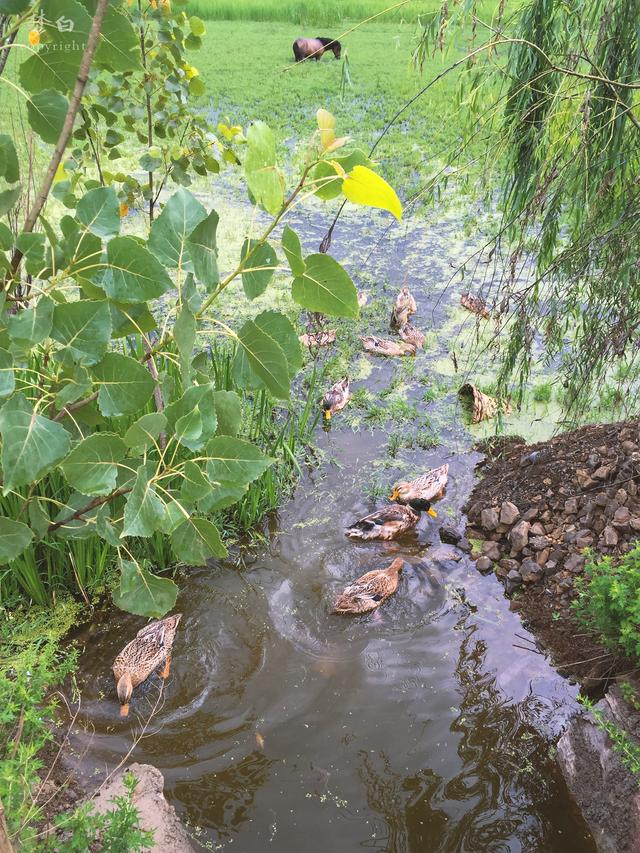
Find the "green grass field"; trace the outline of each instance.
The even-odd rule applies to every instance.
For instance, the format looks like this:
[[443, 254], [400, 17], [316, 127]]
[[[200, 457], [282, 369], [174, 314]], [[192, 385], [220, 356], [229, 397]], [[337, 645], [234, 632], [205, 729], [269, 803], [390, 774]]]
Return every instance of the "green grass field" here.
[[[365, 25], [344, 36], [340, 27], [329, 34], [341, 39], [346, 60], [336, 61], [333, 55], [326, 55], [318, 62], [294, 63], [291, 43], [306, 30], [295, 24], [275, 22], [223, 21], [208, 21], [204, 49], [193, 58], [208, 89], [201, 101], [213, 119], [245, 124], [252, 119], [263, 119], [273, 128], [281, 143], [283, 156], [297, 153], [316, 127], [315, 111], [322, 106], [336, 115], [339, 135], [350, 135], [356, 144], [369, 149], [392, 116], [433, 77], [465, 53], [466, 41], [463, 37], [444, 58], [439, 54], [429, 60], [421, 74], [411, 67], [410, 59], [416, 36], [416, 26], [408, 23]], [[448, 161], [448, 155], [461, 138], [460, 113], [456, 98], [460, 76], [455, 72], [443, 78], [403, 114], [378, 147], [375, 155], [383, 173], [405, 200], [420, 187], [435, 170]], [[343, 63], [347, 61], [351, 84], [344, 85]], [[472, 146], [466, 156], [475, 152]]]
[[440, 7], [439, 0], [378, 0], [301, 0], [191, 0], [189, 7], [190, 12], [208, 20], [282, 21], [297, 24], [324, 26], [331, 26], [346, 21], [361, 21], [370, 18], [386, 22], [417, 21], [419, 15], [425, 15]]

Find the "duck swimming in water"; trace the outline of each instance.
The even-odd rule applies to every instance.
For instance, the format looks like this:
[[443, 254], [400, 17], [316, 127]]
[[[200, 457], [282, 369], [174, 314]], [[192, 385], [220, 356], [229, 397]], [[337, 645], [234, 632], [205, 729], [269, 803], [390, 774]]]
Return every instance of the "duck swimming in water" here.
[[410, 481], [397, 481], [389, 498], [403, 505], [408, 505], [415, 510], [427, 512], [431, 517], [437, 517], [436, 513], [431, 507], [431, 503], [442, 498], [445, 492], [448, 479], [449, 464], [445, 464]]
[[392, 504], [359, 520], [346, 530], [346, 535], [351, 539], [372, 540], [376, 539], [391, 540], [412, 529], [416, 526], [420, 518], [419, 512], [414, 511], [411, 507], [398, 504]]
[[351, 396], [348, 377], [344, 377], [343, 379], [333, 385], [325, 395], [322, 401], [322, 406], [326, 420], [330, 420], [333, 414], [343, 409], [350, 400]]
[[399, 573], [402, 569], [404, 561], [400, 558], [396, 558], [386, 569], [379, 569], [368, 572], [360, 577], [347, 587], [335, 602], [334, 612], [342, 614], [360, 614], [372, 611], [378, 607], [397, 590], [399, 579]]

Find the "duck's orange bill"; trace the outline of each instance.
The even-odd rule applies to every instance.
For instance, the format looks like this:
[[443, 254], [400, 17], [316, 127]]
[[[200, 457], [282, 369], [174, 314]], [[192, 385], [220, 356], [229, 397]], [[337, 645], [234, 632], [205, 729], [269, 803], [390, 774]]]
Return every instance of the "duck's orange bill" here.
[[399, 496], [399, 492], [395, 487], [389, 499], [392, 500], [396, 500]]
[[331, 418], [331, 414], [330, 410], [325, 410], [325, 418], [326, 420], [330, 420]]
[[433, 508], [429, 508], [427, 511], [427, 514], [434, 518], [437, 518], [437, 514], [435, 510]]
[[128, 716], [129, 711], [129, 707], [128, 703], [126, 704], [121, 705], [120, 710], [120, 716], [124, 717]]

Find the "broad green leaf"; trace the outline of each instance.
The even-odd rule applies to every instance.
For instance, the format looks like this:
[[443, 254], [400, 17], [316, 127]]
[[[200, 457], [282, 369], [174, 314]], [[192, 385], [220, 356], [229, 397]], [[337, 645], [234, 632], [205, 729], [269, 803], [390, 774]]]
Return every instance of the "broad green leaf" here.
[[92, 435], [79, 442], [63, 462], [61, 468], [67, 480], [73, 488], [89, 496], [105, 495], [115, 490], [118, 471], [117, 463], [126, 455], [127, 445], [119, 436], [113, 433], [100, 432]]
[[138, 71], [141, 65], [140, 60], [140, 49], [139, 34], [135, 32], [129, 18], [111, 4], [107, 7], [107, 11], [100, 32], [100, 39], [94, 60], [95, 65], [107, 67], [109, 70], [119, 72]]
[[37, 540], [43, 539], [47, 533], [50, 522], [49, 516], [45, 508], [45, 502], [34, 496], [29, 502], [28, 507], [29, 525]]
[[0, 223], [0, 251], [6, 251], [10, 249], [14, 246], [14, 238], [13, 234], [11, 230], [8, 226], [3, 223]]
[[[168, 431], [180, 434], [180, 443], [193, 451], [201, 449], [209, 438], [215, 434], [217, 423], [213, 392], [211, 385], [201, 385], [189, 387], [180, 399], [166, 407], [165, 412], [168, 424]], [[186, 420], [181, 420], [196, 411], [200, 414], [202, 426], [200, 435], [195, 438], [185, 432]]]
[[[355, 149], [349, 153], [339, 156], [331, 157], [330, 161], [326, 160], [320, 161], [314, 170], [313, 177], [316, 187], [314, 191], [317, 196], [323, 200], [329, 200], [339, 197], [342, 192], [343, 172], [348, 172], [358, 165], [371, 166], [371, 161], [362, 149]], [[333, 164], [337, 164], [337, 168]]]
[[196, 277], [200, 281], [210, 290], [219, 283], [219, 275], [217, 261], [217, 250], [216, 233], [219, 220], [217, 211], [213, 210], [192, 231], [187, 240], [187, 247]]
[[137, 563], [122, 559], [119, 561], [121, 574], [119, 589], [114, 590], [112, 596], [115, 605], [124, 611], [146, 617], [161, 618], [174, 607], [178, 592], [178, 587], [171, 579], [159, 577]]
[[303, 274], [305, 270], [305, 263], [302, 254], [302, 250], [300, 240], [296, 232], [287, 225], [285, 225], [282, 235], [282, 247], [290, 267], [291, 271], [294, 276], [299, 276]]
[[88, 228], [93, 234], [103, 239], [108, 240], [118, 235], [120, 227], [119, 202], [114, 187], [98, 187], [86, 193], [79, 201], [76, 210], [76, 214], [78, 221]]
[[274, 250], [268, 243], [259, 244], [257, 240], [245, 239], [241, 251], [241, 261], [246, 264], [247, 270], [242, 272], [243, 285], [246, 296], [250, 299], [254, 299], [265, 291], [273, 275], [278, 263], [278, 259]]
[[22, 310], [8, 317], [8, 332], [11, 340], [32, 346], [45, 340], [50, 334], [53, 321], [54, 303], [46, 297], [41, 297], [35, 307]]
[[63, 346], [56, 354], [64, 363], [79, 362], [89, 365], [96, 364], [106, 353], [111, 337], [111, 315], [107, 301], [78, 300], [78, 301], [56, 305], [53, 311], [53, 320], [50, 336]]
[[21, 193], [21, 187], [19, 184], [18, 186], [8, 189], [0, 193], [0, 217], [1, 217], [8, 213], [14, 206], [20, 197]]
[[308, 256], [305, 260], [306, 268], [304, 274], [295, 278], [292, 287], [292, 295], [294, 300], [305, 309], [341, 317], [357, 317], [359, 313], [356, 288], [346, 270], [329, 255], [319, 253]]
[[178, 419], [175, 426], [175, 432], [178, 443], [182, 444], [187, 447], [199, 444], [202, 440], [203, 424], [203, 419], [200, 411], [197, 407], [192, 410]]
[[242, 401], [236, 392], [220, 390], [213, 393], [216, 415], [217, 413], [217, 435], [226, 435], [235, 436], [240, 428], [242, 409]]
[[0, 177], [3, 177], [9, 183], [16, 183], [19, 179], [19, 165], [15, 146], [11, 137], [5, 134], [0, 134]]
[[[91, 538], [95, 536], [95, 521], [98, 510], [94, 508], [84, 511], [93, 499], [75, 490], [59, 509], [52, 521], [62, 524], [55, 532], [55, 536], [66, 539], [78, 539], [82, 540]], [[82, 515], [75, 518], [73, 517], [79, 510], [83, 510]]]
[[15, 379], [13, 358], [10, 352], [0, 348], [0, 397], [5, 397], [11, 395], [15, 388]]
[[294, 328], [288, 318], [278, 311], [268, 310], [254, 318], [254, 323], [264, 332], [277, 341], [287, 360], [290, 379], [294, 377], [302, 367], [303, 361], [302, 352], [298, 336]]
[[22, 13], [27, 9], [30, 3], [30, 0], [0, 0], [0, 14], [5, 15], [13, 15]]
[[212, 483], [230, 483], [238, 485], [246, 485], [257, 479], [272, 465], [275, 460], [267, 456], [256, 446], [246, 441], [228, 436], [216, 436], [208, 442], [205, 451], [207, 462], [207, 476]]
[[162, 211], [151, 227], [148, 246], [154, 257], [166, 266], [190, 270], [193, 268], [187, 246], [187, 240], [198, 224], [202, 222], [207, 216], [205, 208], [187, 189], [181, 187], [169, 198]]
[[402, 217], [402, 206], [397, 195], [391, 186], [380, 176], [366, 166], [356, 165], [343, 181], [342, 190], [346, 198], [356, 204], [374, 207], [390, 211], [399, 221]]
[[253, 372], [266, 386], [276, 398], [286, 399], [290, 396], [289, 371], [287, 359], [281, 347], [270, 335], [265, 332], [252, 320], [247, 320], [238, 333], [237, 338], [238, 346]]
[[99, 384], [98, 403], [100, 410], [104, 416], [111, 417], [137, 413], [147, 404], [153, 394], [155, 383], [147, 368], [132, 358], [115, 352], [109, 352], [93, 369], [93, 374]]
[[194, 36], [201, 37], [206, 34], [206, 28], [204, 22], [199, 17], [195, 16], [191, 16], [189, 19], [189, 24], [191, 31]]
[[227, 556], [227, 550], [221, 540], [220, 534], [216, 526], [210, 521], [203, 518], [193, 517], [184, 521], [173, 533], [171, 539], [172, 548], [176, 558], [182, 562], [197, 566], [206, 565], [207, 558], [214, 557], [222, 558]]
[[61, 94], [53, 90], [44, 90], [31, 97], [27, 103], [27, 111], [29, 123], [34, 132], [47, 144], [56, 144], [63, 126], [69, 106], [67, 99]]
[[153, 466], [147, 465], [139, 468], [133, 489], [127, 497], [124, 513], [124, 524], [122, 537], [133, 536], [149, 537], [162, 528], [165, 512], [165, 504], [156, 492], [152, 482], [150, 472]]
[[167, 423], [167, 419], [164, 413], [156, 412], [144, 415], [137, 420], [126, 432], [124, 436], [124, 442], [129, 448], [150, 446], [155, 444], [161, 433], [166, 429]]
[[245, 483], [240, 483], [224, 482], [220, 481], [215, 484], [213, 488], [210, 488], [209, 494], [198, 500], [198, 507], [201, 512], [208, 513], [214, 512], [236, 504], [246, 493], [249, 485]]
[[198, 464], [188, 459], [184, 464], [182, 472], [183, 476], [180, 489], [180, 493], [182, 501], [187, 504], [192, 504], [208, 495], [212, 492], [212, 486], [205, 476]]
[[145, 333], [157, 329], [157, 323], [146, 303], [130, 304], [126, 305], [109, 300], [112, 322], [112, 338], [117, 339], [128, 335]]
[[96, 514], [96, 534], [114, 548], [120, 547], [122, 543], [120, 539], [121, 529], [121, 523], [116, 524], [110, 516], [110, 507], [107, 505], [102, 505]]
[[12, 489], [24, 485], [31, 485], [55, 466], [68, 453], [70, 445], [70, 435], [63, 426], [35, 412], [30, 402], [21, 394], [16, 394], [5, 403], [0, 410], [0, 433], [3, 439], [2, 454], [3, 484], [3, 494], [8, 494]]
[[174, 325], [174, 339], [179, 351], [183, 387], [188, 386], [191, 380], [191, 365], [196, 337], [196, 320], [194, 315], [184, 303]]
[[6, 517], [0, 517], [0, 564], [6, 564], [16, 559], [29, 546], [33, 539], [33, 534], [28, 525], [19, 521]]
[[71, 369], [64, 372], [61, 378], [62, 386], [56, 395], [56, 406], [58, 410], [62, 410], [66, 406], [89, 394], [92, 388], [92, 379], [87, 369], [82, 365], [73, 365]]
[[276, 163], [276, 153], [275, 136], [269, 127], [262, 121], [254, 121], [247, 131], [247, 152], [244, 164], [245, 172], [249, 189], [256, 202], [264, 207], [266, 211], [274, 215], [278, 212], [283, 203], [284, 195], [284, 178]]
[[65, 93], [73, 89], [91, 26], [92, 20], [84, 7], [75, 0], [42, 0], [39, 9], [42, 13], [42, 28], [44, 35], [39, 49], [20, 64], [19, 75], [21, 86], [32, 94], [51, 89]]
[[132, 237], [115, 237], [107, 244], [107, 257], [109, 268], [97, 276], [94, 280], [111, 298], [124, 303], [137, 303], [157, 298], [172, 288], [173, 284], [166, 270], [149, 250]]

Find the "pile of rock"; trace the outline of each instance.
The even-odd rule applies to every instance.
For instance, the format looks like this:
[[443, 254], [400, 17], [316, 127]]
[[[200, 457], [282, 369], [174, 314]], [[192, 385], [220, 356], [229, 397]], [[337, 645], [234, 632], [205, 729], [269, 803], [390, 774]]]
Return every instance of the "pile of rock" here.
[[586, 548], [601, 554], [618, 555], [630, 550], [640, 534], [640, 435], [637, 422], [583, 428], [531, 448], [523, 444], [512, 446], [499, 459], [489, 463], [485, 475], [474, 491], [467, 507], [468, 525], [465, 536], [473, 543], [476, 566], [482, 572], [493, 571], [504, 582], [508, 593], [531, 584], [542, 583], [566, 605], [570, 600], [576, 575], [584, 571]]

